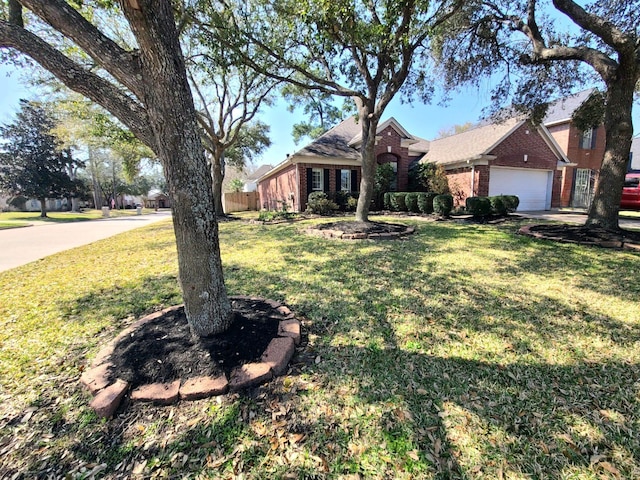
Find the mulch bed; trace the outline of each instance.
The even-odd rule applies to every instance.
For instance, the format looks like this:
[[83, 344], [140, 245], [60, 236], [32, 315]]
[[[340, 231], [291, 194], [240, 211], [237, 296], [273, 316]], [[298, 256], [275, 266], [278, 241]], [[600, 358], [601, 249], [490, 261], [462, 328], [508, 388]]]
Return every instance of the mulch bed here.
[[636, 250], [640, 250], [640, 231], [622, 230], [613, 232], [608, 230], [597, 228], [588, 228], [583, 225], [567, 224], [543, 224], [539, 225], [529, 225], [521, 228], [520, 233], [534, 237], [566, 243], [574, 243], [599, 246], [607, 248], [627, 248]]
[[194, 338], [191, 333], [183, 307], [146, 323], [117, 343], [111, 356], [113, 379], [118, 378], [128, 381], [133, 389], [141, 385], [156, 383], [165, 383], [178, 379], [185, 379], [206, 376], [217, 377], [224, 374], [228, 377], [233, 368], [246, 363], [257, 362], [267, 347], [270, 341], [278, 336], [278, 323], [286, 317], [266, 302], [259, 300], [233, 300], [234, 322], [226, 332], [205, 338]]
[[329, 238], [354, 239], [397, 239], [415, 232], [414, 228], [405, 225], [381, 222], [338, 221], [316, 225], [305, 230], [310, 234], [322, 236]]

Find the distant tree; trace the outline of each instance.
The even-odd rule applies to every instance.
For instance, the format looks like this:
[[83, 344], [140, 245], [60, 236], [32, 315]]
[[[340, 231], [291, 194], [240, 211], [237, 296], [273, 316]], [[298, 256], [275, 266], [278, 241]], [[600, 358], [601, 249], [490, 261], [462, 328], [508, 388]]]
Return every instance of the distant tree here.
[[66, 196], [75, 196], [77, 186], [68, 173], [74, 172], [80, 163], [73, 159], [69, 149], [60, 149], [61, 143], [51, 132], [55, 124], [45, 109], [36, 104], [21, 99], [20, 109], [13, 124], [0, 127], [0, 136], [6, 141], [0, 148], [0, 189], [11, 194], [31, 198], [37, 198], [41, 205], [41, 217], [47, 217], [46, 198], [58, 198]]
[[[217, 40], [209, 24], [195, 22], [189, 30], [187, 64], [191, 86], [196, 94], [199, 123], [203, 133], [203, 143], [208, 155], [211, 168], [213, 197], [217, 216], [223, 216], [222, 189], [227, 164], [241, 170], [245, 165], [271, 145], [269, 134], [269, 126], [256, 118], [262, 106], [272, 103], [272, 92], [279, 82], [260, 73], [239, 62], [226, 46]], [[260, 63], [260, 56], [253, 53], [254, 61]], [[203, 0], [203, 7], [209, 1]]]
[[448, 127], [442, 128], [438, 131], [436, 138], [443, 138], [454, 135], [462, 133], [470, 130], [474, 128], [476, 124], [472, 122], [465, 122], [467, 123], [453, 125]]
[[292, 136], [295, 144], [299, 143], [303, 138], [316, 139], [337, 124], [355, 112], [355, 105], [351, 102], [345, 101], [340, 109], [334, 104], [335, 96], [321, 91], [307, 89], [291, 83], [282, 88], [283, 97], [289, 102], [288, 111], [293, 113], [298, 108], [302, 108], [305, 120], [294, 124], [292, 128]]
[[513, 100], [517, 110], [530, 112], [535, 123], [543, 119], [550, 97], [570, 92], [573, 87], [595, 82], [605, 85], [600, 99], [591, 103], [603, 114], [591, 115], [592, 125], [603, 124], [606, 131], [605, 152], [592, 204], [588, 213], [586, 226], [617, 230], [619, 207], [632, 138], [632, 108], [640, 77], [640, 2], [633, 0], [606, 1], [602, 0], [579, 4], [571, 0], [552, 0], [553, 9], [541, 1], [514, 2], [510, 0], [468, 2], [442, 33], [440, 46], [435, 50], [445, 73], [444, 85], [455, 88], [465, 83], [477, 84], [490, 75], [503, 77], [492, 94], [498, 110], [501, 102]]
[[231, 192], [241, 192], [244, 186], [244, 182], [241, 180], [236, 178], [231, 181], [229, 185]]

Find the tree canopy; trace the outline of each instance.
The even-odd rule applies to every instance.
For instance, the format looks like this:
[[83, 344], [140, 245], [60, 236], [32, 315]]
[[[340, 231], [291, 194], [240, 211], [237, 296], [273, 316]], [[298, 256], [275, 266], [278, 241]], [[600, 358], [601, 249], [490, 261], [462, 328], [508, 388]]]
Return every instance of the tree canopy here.
[[55, 124], [53, 118], [43, 107], [35, 103], [22, 100], [14, 123], [0, 127], [0, 135], [4, 140], [0, 147], [0, 189], [12, 195], [19, 195], [29, 198], [37, 198], [41, 204], [41, 216], [46, 218], [46, 198], [74, 197], [79, 187], [70, 177], [70, 171], [74, 170], [82, 163], [73, 159], [70, 149], [62, 147], [62, 142], [52, 134]]

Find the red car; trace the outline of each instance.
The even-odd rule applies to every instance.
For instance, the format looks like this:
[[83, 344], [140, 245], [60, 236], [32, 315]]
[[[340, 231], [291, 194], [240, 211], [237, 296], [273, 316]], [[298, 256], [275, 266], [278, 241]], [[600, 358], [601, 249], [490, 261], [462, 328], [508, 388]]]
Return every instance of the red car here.
[[640, 174], [628, 174], [625, 179], [622, 195], [621, 204], [621, 209], [625, 209], [640, 210]]

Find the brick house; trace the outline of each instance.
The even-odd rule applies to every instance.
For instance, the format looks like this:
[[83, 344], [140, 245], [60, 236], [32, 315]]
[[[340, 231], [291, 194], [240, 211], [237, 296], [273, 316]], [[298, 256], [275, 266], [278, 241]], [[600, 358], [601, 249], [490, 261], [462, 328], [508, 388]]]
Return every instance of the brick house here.
[[551, 104], [545, 117], [544, 123], [571, 162], [564, 171], [561, 180], [561, 196], [560, 207], [588, 208], [592, 200], [601, 165], [604, 157], [606, 131], [602, 125], [584, 132], [578, 129], [574, 124], [571, 118], [574, 112], [589, 96], [594, 90], [589, 89], [561, 99]]
[[464, 204], [466, 198], [472, 196], [488, 196], [504, 194], [518, 195], [520, 202], [519, 210], [546, 210], [560, 205], [560, 182], [568, 162], [567, 158], [548, 130], [543, 126], [536, 127], [524, 119], [515, 117], [500, 123], [484, 124], [465, 132], [429, 142], [428, 151], [420, 158], [420, 162], [434, 162], [444, 167], [456, 205]]
[[[360, 148], [362, 143], [361, 136], [361, 127], [354, 116], [344, 121], [292, 155], [258, 179], [258, 190], [261, 208], [269, 210], [278, 210], [285, 203], [290, 211], [305, 211], [309, 194], [315, 191], [320, 191], [331, 195], [338, 191], [351, 192], [358, 192], [361, 179], [361, 167]], [[377, 131], [375, 152], [378, 163], [391, 163], [396, 173], [396, 179], [393, 188], [399, 191], [406, 190], [408, 183], [408, 168], [413, 159], [408, 148], [422, 140], [409, 134], [393, 117], [379, 124]]]

